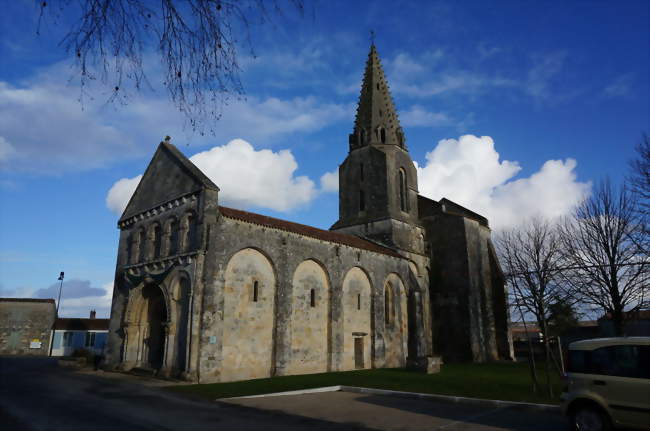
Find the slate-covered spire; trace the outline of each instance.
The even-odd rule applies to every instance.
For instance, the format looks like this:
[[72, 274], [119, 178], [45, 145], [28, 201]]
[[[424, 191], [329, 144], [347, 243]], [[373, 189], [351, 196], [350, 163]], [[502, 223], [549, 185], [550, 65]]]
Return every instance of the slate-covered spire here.
[[362, 85], [356, 116], [354, 130], [349, 139], [350, 143], [350, 150], [367, 145], [396, 145], [406, 149], [405, 139], [381, 64], [374, 42], [370, 48]]

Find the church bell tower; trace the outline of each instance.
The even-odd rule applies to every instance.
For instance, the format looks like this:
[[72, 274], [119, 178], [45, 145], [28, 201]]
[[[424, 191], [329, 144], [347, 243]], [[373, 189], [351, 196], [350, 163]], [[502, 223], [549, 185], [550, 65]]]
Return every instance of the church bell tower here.
[[417, 199], [418, 193], [416, 169], [407, 149], [405, 137], [384, 74], [376, 47], [372, 43], [366, 64], [353, 132], [349, 136], [349, 154], [339, 168], [339, 219], [330, 229], [364, 237], [394, 248], [410, 252], [422, 253], [421, 230], [418, 226], [418, 214]]

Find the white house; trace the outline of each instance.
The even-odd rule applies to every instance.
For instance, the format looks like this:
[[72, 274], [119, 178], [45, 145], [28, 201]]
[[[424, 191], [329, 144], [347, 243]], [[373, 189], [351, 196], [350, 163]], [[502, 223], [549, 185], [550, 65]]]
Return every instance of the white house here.
[[96, 354], [102, 354], [106, 341], [109, 323], [109, 319], [96, 319], [94, 309], [90, 314], [90, 318], [58, 318], [55, 323], [53, 334], [53, 343], [52, 356], [68, 356], [78, 349], [85, 349]]

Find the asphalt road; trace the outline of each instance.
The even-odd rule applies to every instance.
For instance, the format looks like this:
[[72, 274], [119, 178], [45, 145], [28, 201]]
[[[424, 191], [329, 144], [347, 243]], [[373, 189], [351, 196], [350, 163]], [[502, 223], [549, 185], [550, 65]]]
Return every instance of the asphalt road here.
[[253, 409], [227, 404], [190, 399], [173, 394], [163, 389], [112, 378], [108, 379], [95, 375], [77, 373], [59, 368], [53, 360], [42, 358], [12, 358], [2, 357], [0, 361], [0, 430], [60, 430], [64, 431], [143, 430], [152, 431], [181, 430], [185, 431], [202, 430], [218, 431], [223, 430], [336, 430], [365, 429], [351, 424], [341, 424], [282, 413]]
[[109, 379], [100, 375], [74, 372], [59, 368], [55, 361], [45, 358], [5, 358], [0, 358], [0, 430], [82, 430], [86, 431], [115, 430], [184, 430], [352, 430], [356, 429], [407, 430], [519, 430], [536, 431], [565, 429], [565, 421], [557, 414], [485, 407], [341, 392], [232, 400], [225, 402], [212, 402], [187, 398], [158, 387], [138, 383], [131, 379], [117, 378], [112, 372]]

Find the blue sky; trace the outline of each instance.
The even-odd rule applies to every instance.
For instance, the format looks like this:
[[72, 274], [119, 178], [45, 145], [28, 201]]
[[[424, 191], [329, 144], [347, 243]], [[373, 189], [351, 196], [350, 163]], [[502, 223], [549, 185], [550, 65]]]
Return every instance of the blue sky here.
[[48, 21], [36, 36], [37, 11], [30, 0], [3, 3], [0, 30], [0, 296], [41, 296], [50, 294], [60, 271], [66, 271], [62, 315], [85, 316], [91, 307], [107, 316], [116, 255], [118, 213], [161, 139], [166, 135], [222, 188], [222, 203], [327, 229], [337, 219], [336, 168], [345, 159], [372, 28], [376, 34], [376, 42], [413, 159], [418, 163], [420, 192], [435, 199], [445, 196], [489, 216], [494, 229], [506, 228], [537, 212], [550, 217], [565, 214], [590, 191], [591, 184], [606, 176], [621, 183], [642, 133], [650, 131], [650, 3], [646, 1], [511, 1], [476, 2], [320, 1], [303, 20], [292, 15], [252, 32], [256, 58], [245, 49], [240, 50], [246, 99], [229, 104], [214, 136], [201, 137], [183, 129], [183, 120], [155, 80], [160, 68], [154, 55], [145, 57], [155, 90], [133, 95], [127, 105], [105, 105], [107, 91], [98, 83], [92, 83], [80, 104], [80, 92], [69, 58], [58, 44], [71, 17], [65, 15], [56, 23]]

